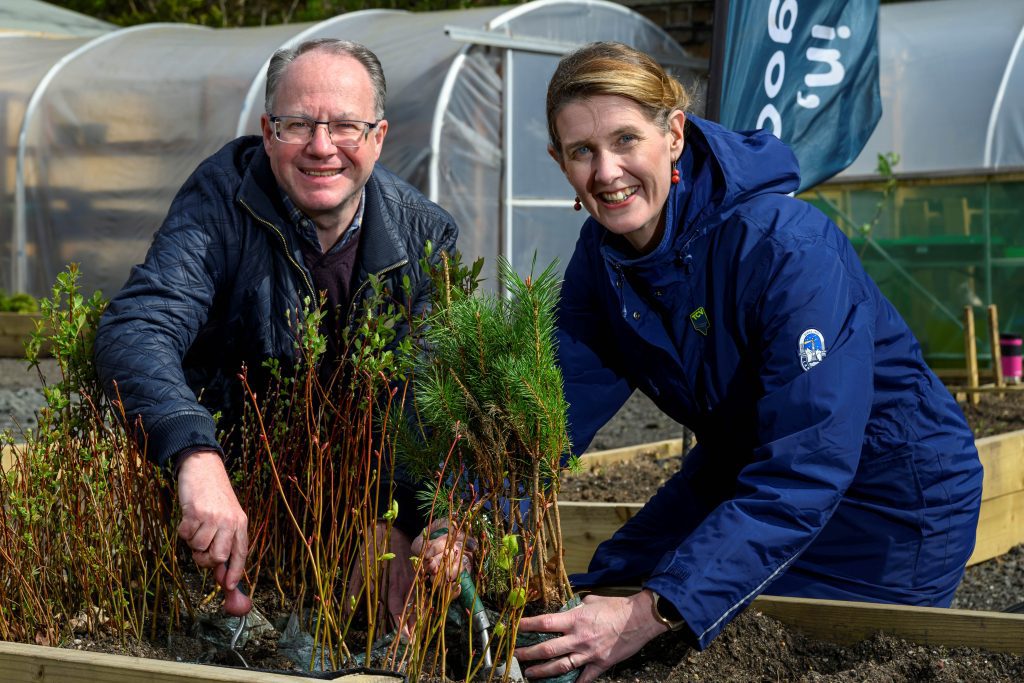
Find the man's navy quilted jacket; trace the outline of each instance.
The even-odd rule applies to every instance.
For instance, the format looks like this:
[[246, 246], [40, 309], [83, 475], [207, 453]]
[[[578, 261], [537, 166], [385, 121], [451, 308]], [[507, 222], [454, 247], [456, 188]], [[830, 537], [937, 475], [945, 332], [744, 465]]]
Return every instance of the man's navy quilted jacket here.
[[[290, 226], [260, 137], [237, 138], [201, 164], [179, 191], [142, 264], [134, 267], [124, 288], [111, 302], [100, 323], [95, 346], [96, 369], [107, 392], [113, 392], [114, 383], [129, 420], [141, 415], [149, 459], [163, 466], [182, 449], [207, 446], [219, 450], [211, 411], [221, 411], [229, 420], [241, 407], [241, 390], [237, 375], [244, 362], [252, 376], [266, 358], [293, 359], [294, 328], [287, 323], [306, 298], [317, 301], [294, 229]], [[368, 277], [376, 273], [391, 292], [401, 292], [402, 277], [409, 277], [416, 311], [429, 303], [430, 280], [418, 265], [428, 239], [434, 245], [433, 258], [454, 249], [458, 230], [451, 216], [401, 179], [377, 165], [366, 186], [366, 201], [353, 301], [369, 296]]]

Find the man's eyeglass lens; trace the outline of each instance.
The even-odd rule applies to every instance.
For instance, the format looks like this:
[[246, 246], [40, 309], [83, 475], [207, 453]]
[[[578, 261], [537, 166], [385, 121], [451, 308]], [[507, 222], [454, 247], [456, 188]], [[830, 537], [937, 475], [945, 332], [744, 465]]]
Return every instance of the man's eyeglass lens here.
[[319, 124], [326, 126], [333, 145], [340, 147], [358, 147], [369, 131], [374, 128], [377, 124], [355, 120], [317, 121], [306, 117], [292, 116], [277, 116], [271, 117], [275, 127], [275, 132], [277, 139], [283, 142], [293, 144], [307, 144], [313, 137]]

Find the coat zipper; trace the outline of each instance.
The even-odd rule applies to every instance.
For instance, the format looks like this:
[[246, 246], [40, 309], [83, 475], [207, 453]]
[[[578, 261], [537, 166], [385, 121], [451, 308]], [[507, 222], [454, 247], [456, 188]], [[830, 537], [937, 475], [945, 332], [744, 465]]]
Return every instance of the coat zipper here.
[[[369, 277], [359, 285], [351, 298], [349, 306], [349, 312], [346, 327], [351, 328], [355, 318], [356, 305], [363, 290], [369, 283]], [[373, 277], [380, 278], [391, 271], [406, 265], [409, 263], [408, 257], [384, 268], [373, 275]]]
[[238, 201], [247, 209], [254, 219], [270, 228], [280, 239], [282, 243], [284, 252], [288, 260], [296, 269], [302, 277], [303, 281], [311, 293], [313, 301], [320, 305], [319, 296], [306, 274], [305, 270], [293, 257], [288, 248], [287, 242], [282, 232], [272, 223], [259, 216], [244, 200], [239, 198]]

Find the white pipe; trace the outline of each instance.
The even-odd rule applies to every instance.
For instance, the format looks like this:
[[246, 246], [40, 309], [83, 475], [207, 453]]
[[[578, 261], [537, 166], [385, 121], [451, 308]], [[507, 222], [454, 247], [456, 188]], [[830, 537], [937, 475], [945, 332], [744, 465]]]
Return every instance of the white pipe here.
[[[504, 162], [502, 166], [502, 194], [503, 220], [500, 227], [503, 240], [500, 253], [515, 269], [518, 264], [513, 261], [512, 254], [513, 247], [514, 209], [511, 202], [513, 195], [514, 142], [512, 113], [514, 73], [514, 51], [506, 49], [504, 53], [504, 80], [505, 84], [503, 102], [503, 148]], [[499, 293], [507, 293], [507, 284], [499, 281]]]
[[1010, 76], [1014, 68], [1024, 40], [1024, 26], [1022, 26], [1012, 49], [999, 87], [994, 101], [988, 124], [983, 161], [984, 169], [992, 169], [992, 149], [994, 142], [995, 128], [1004, 99]]
[[487, 30], [493, 30], [512, 21], [520, 16], [540, 9], [549, 5], [567, 4], [576, 6], [581, 5], [597, 6], [627, 14], [633, 14], [654, 25], [649, 19], [620, 4], [603, 0], [558, 0], [534, 0], [520, 5], [494, 18], [488, 23]]
[[438, 203], [440, 182], [440, 156], [441, 136], [445, 115], [459, 74], [463, 68], [469, 46], [463, 46], [456, 55], [448, 69], [438, 95], [431, 124], [430, 141], [430, 154], [428, 170], [428, 197], [432, 202]]

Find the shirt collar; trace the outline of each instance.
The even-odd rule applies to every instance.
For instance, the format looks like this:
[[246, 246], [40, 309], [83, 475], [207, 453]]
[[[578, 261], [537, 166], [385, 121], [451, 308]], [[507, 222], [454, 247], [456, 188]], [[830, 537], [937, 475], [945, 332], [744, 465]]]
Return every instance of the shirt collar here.
[[[318, 251], [322, 251], [316, 227], [312, 220], [297, 207], [284, 190], [279, 187], [279, 192], [291, 224], [299, 236], [315, 247]], [[358, 208], [352, 222], [339, 239], [326, 253], [332, 253], [340, 249], [350, 241], [358, 231], [361, 225], [364, 213], [366, 190], [364, 185], [361, 191]]]

